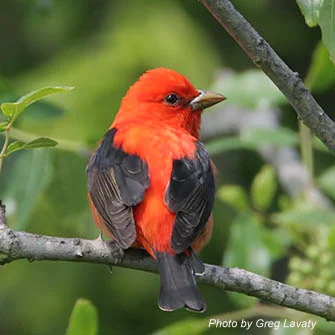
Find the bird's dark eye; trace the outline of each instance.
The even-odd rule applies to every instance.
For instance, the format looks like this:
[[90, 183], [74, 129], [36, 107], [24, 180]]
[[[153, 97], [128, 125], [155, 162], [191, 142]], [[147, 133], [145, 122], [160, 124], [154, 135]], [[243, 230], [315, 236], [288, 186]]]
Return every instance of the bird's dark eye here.
[[176, 105], [178, 103], [179, 99], [179, 98], [176, 94], [172, 93], [171, 93], [167, 95], [164, 99], [165, 102], [170, 105]]

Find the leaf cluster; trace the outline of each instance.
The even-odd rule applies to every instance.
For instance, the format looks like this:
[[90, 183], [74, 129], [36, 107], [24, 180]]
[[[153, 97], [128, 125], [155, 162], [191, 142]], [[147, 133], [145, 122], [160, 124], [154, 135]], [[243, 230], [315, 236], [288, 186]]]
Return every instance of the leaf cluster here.
[[9, 144], [10, 132], [11, 128], [16, 120], [21, 116], [28, 106], [44, 98], [56, 93], [67, 92], [73, 89], [73, 87], [57, 86], [51, 87], [45, 87], [30, 93], [22, 97], [15, 102], [8, 102], [2, 103], [0, 107], [3, 114], [6, 120], [0, 123], [0, 133], [5, 133], [5, 141], [2, 148], [0, 155], [0, 163], [6, 157], [15, 152], [22, 150], [46, 147], [52, 147], [57, 145], [57, 142], [52, 139], [45, 137], [39, 137], [27, 142], [19, 141], [13, 141]]

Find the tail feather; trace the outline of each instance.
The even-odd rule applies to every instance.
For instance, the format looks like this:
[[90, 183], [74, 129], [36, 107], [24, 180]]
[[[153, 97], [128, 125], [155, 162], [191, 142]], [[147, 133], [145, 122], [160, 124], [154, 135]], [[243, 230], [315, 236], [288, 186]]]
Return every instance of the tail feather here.
[[189, 254], [189, 261], [191, 262], [191, 266], [195, 275], [202, 276], [205, 272], [205, 267], [202, 261], [196, 255], [193, 251], [191, 247], [190, 247], [187, 249]]
[[[194, 274], [203, 268], [201, 261], [192, 253], [188, 257], [184, 253], [175, 255], [163, 253], [156, 253], [161, 280], [160, 294], [158, 304], [161, 309], [167, 311], [172, 311], [184, 307], [193, 311], [204, 312], [206, 309], [206, 304], [198, 290]], [[193, 269], [193, 264], [197, 268]]]

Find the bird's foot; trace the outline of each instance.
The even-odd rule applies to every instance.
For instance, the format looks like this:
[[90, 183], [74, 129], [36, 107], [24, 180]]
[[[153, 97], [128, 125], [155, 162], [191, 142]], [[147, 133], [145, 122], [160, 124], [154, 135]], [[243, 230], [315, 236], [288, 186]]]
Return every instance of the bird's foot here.
[[97, 238], [95, 239], [99, 241], [104, 241], [103, 237], [103, 233], [101, 230]]
[[124, 254], [124, 250], [120, 247], [113, 241], [108, 241], [107, 243], [110, 248], [112, 257], [115, 259], [115, 264], [119, 264], [123, 260]]

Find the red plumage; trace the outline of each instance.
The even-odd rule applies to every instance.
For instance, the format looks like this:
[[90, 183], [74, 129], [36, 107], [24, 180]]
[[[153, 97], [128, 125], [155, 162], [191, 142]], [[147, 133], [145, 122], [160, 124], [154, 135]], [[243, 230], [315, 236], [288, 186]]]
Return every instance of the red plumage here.
[[225, 98], [220, 95], [196, 90], [184, 76], [170, 69], [159, 68], [147, 72], [129, 89], [107, 134], [88, 164], [89, 195], [93, 216], [96, 223], [108, 236], [124, 247], [134, 246], [146, 249], [154, 259], [158, 259], [158, 265], [161, 275], [161, 286], [160, 307], [165, 310], [172, 310], [184, 306], [190, 309], [200, 311], [205, 310], [205, 304], [197, 290], [194, 278], [201, 264], [191, 251], [191, 246], [196, 250], [200, 249], [209, 239], [212, 226], [211, 212], [214, 194], [213, 172], [207, 153], [199, 140], [199, 133], [202, 109], [221, 101]]

